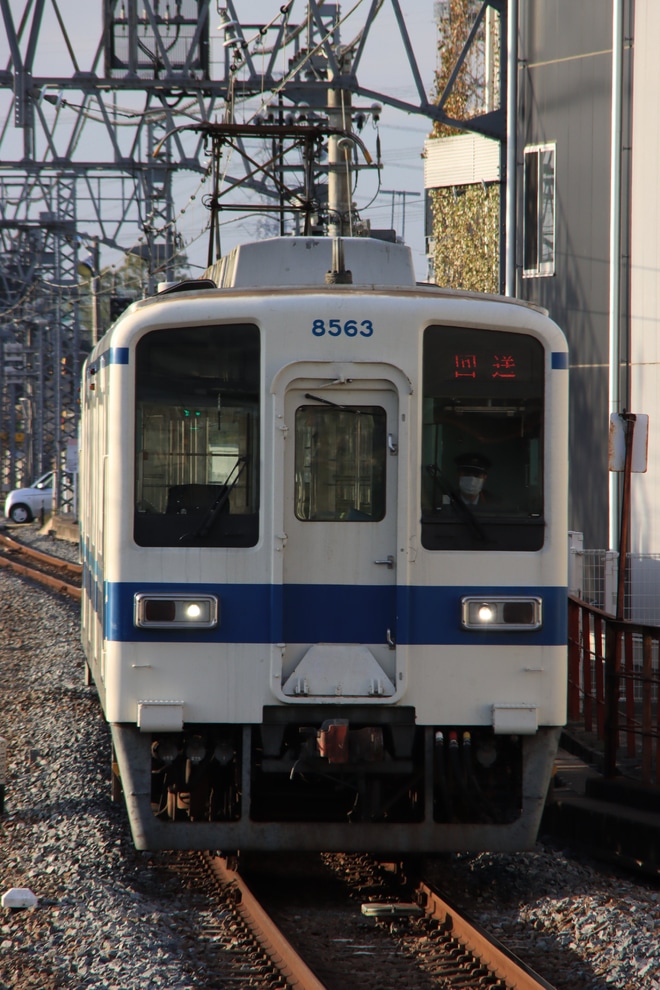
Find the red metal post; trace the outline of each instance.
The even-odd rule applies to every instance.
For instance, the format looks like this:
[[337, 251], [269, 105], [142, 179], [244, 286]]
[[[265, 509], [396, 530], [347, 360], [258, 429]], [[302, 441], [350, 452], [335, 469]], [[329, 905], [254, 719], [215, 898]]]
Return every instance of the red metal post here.
[[655, 782], [660, 785], [660, 665], [656, 679], [657, 687], [657, 707], [655, 725], [655, 737], [656, 741], [655, 752]]
[[569, 721], [577, 722], [580, 718], [580, 661], [581, 657], [580, 640], [580, 623], [581, 607], [573, 600], [569, 598], [568, 609], [568, 712]]
[[602, 616], [596, 614], [594, 617], [594, 647], [595, 669], [597, 734], [598, 739], [603, 739], [605, 732], [605, 696], [604, 673], [603, 627], [603, 620]]
[[582, 668], [583, 690], [584, 728], [587, 732], [593, 731], [593, 714], [592, 663], [594, 656], [591, 645], [591, 615], [587, 609], [582, 610], [582, 655], [583, 663]]
[[626, 630], [624, 636], [624, 653], [622, 668], [624, 675], [620, 681], [620, 689], [625, 691], [626, 734], [627, 746], [627, 755], [632, 758], [636, 757], [636, 737], [638, 730], [635, 709], [635, 678], [634, 655], [634, 639], [632, 631]]
[[649, 786], [652, 782], [652, 761], [653, 753], [652, 738], [653, 734], [652, 701], [653, 678], [652, 665], [652, 636], [648, 630], [644, 630], [643, 639], [642, 695], [642, 781]]
[[619, 728], [619, 706], [621, 643], [621, 633], [619, 625], [614, 623], [608, 623], [606, 639], [605, 675], [606, 689], [606, 729], [604, 753], [604, 772], [606, 777], [612, 777], [616, 775]]

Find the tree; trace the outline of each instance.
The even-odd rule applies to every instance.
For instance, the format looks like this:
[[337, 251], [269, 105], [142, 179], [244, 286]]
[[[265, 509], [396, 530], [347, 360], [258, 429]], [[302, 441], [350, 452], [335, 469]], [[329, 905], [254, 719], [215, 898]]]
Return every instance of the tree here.
[[[476, 291], [498, 292], [499, 270], [500, 185], [482, 183], [433, 189], [428, 193], [433, 222], [434, 247], [432, 255], [436, 283], [451, 287]], [[500, 19], [492, 10], [492, 16], [482, 23], [470, 52], [455, 80], [443, 108], [453, 119], [466, 120], [492, 101], [496, 86], [490, 76], [495, 75], [486, 53], [493, 48], [487, 44], [490, 35], [501, 29]], [[439, 21], [438, 66], [435, 83], [435, 101], [440, 102], [474, 22], [476, 9], [482, 5], [471, 0], [446, 0]], [[435, 123], [431, 137], [437, 138], [449, 137], [463, 132], [446, 124]]]

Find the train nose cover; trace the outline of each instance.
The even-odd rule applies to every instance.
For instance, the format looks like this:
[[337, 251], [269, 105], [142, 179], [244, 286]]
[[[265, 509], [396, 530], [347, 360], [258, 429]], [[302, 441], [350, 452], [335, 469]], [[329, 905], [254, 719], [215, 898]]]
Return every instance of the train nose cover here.
[[369, 649], [362, 645], [315, 644], [309, 648], [287, 680], [283, 689], [285, 695], [357, 697], [392, 696], [395, 692], [394, 685]]

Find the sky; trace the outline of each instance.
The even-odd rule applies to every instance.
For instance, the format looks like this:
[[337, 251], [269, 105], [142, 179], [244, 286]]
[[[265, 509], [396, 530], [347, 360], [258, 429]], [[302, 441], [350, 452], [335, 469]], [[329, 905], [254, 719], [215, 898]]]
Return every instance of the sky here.
[[[424, 231], [423, 144], [432, 126], [429, 119], [384, 106], [379, 124], [382, 164], [380, 191], [375, 173], [360, 173], [354, 198], [362, 217], [378, 228], [394, 227], [412, 249], [417, 278], [427, 277]], [[413, 103], [419, 103], [418, 93], [399, 34], [391, 0], [384, 0], [383, 7], [371, 28], [359, 71], [359, 81], [364, 87]], [[179, 173], [175, 183], [177, 225], [192, 265], [202, 268], [206, 265], [207, 237], [199, 235], [207, 223], [208, 213], [203, 205], [198, 173]], [[425, 92], [432, 95], [437, 51], [437, 33], [433, 0], [399, 0]], [[102, 0], [87, 0], [83, 18], [79, 0], [59, 0], [58, 7], [80, 69], [90, 68], [101, 36]], [[35, 66], [35, 75], [61, 75], [69, 79], [73, 73], [70, 55], [54, 22], [52, 31], [48, 26], [54, 18], [54, 4], [47, 0]], [[265, 23], [277, 16], [283, 0], [234, 0], [240, 22]], [[351, 0], [339, 6], [342, 17], [348, 15], [341, 28], [341, 40], [346, 43], [352, 40], [365, 23], [372, 0]], [[222, 252], [256, 235], [256, 220], [237, 217], [222, 227]], [[212, 39], [221, 38], [219, 9], [223, 0], [209, 4]], [[376, 156], [376, 131], [368, 121], [361, 136], [375, 160]], [[303, 20], [307, 4], [302, 0], [294, 0], [291, 19], [295, 24]], [[4, 30], [0, 34], [0, 68], [7, 64], [8, 48]], [[29, 0], [12, 0], [12, 11], [17, 24]], [[236, 119], [253, 114], [254, 105], [237, 108]], [[41, 103], [44, 114], [55, 114], [54, 107]], [[354, 105], [368, 106], [374, 101], [354, 99]], [[60, 111], [59, 126], [66, 126], [66, 115]], [[211, 48], [217, 52], [222, 53], [215, 39]]]
[[[431, 129], [431, 122], [423, 116], [407, 113], [384, 105], [379, 124], [382, 161], [384, 166], [380, 178], [380, 193], [376, 173], [362, 173], [358, 179], [355, 200], [363, 219], [368, 218], [373, 228], [390, 228], [393, 219], [395, 228], [412, 250], [417, 278], [426, 278], [428, 266], [425, 252], [423, 151], [424, 141]], [[419, 103], [417, 90], [400, 37], [390, 0], [386, 0], [370, 31], [357, 76], [363, 86], [411, 103]], [[433, 0], [400, 0], [400, 6], [426, 93], [432, 95], [437, 52], [437, 32], [435, 24]], [[363, 2], [342, 26], [342, 41], [351, 41], [365, 22], [370, 3]], [[249, 3], [250, 16], [258, 21], [257, 10], [268, 20], [279, 7], [273, 0], [257, 0]], [[376, 158], [376, 132], [368, 122], [361, 135], [372, 156]], [[354, 0], [340, 6], [342, 16], [355, 6]], [[294, 20], [299, 17], [298, 8], [305, 9], [302, 0], [297, 0], [294, 10]], [[372, 101], [355, 98], [354, 106], [369, 106]], [[239, 0], [238, 7], [247, 5]]]

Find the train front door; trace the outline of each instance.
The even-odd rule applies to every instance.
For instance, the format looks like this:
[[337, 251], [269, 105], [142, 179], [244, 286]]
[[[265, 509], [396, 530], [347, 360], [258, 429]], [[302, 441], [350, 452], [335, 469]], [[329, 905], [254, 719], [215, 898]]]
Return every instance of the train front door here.
[[331, 380], [314, 384], [293, 383], [286, 392], [284, 408], [286, 431], [284, 478], [283, 625], [285, 652], [282, 677], [284, 695], [345, 699], [391, 697], [396, 693], [396, 584], [397, 559], [398, 397], [394, 383], [383, 380], [349, 379], [342, 383]]

